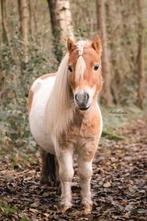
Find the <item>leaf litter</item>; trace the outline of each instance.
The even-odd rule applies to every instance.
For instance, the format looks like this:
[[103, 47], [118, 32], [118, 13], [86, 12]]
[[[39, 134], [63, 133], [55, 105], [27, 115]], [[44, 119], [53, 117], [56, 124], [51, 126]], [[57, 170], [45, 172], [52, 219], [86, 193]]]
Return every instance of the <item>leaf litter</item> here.
[[72, 190], [73, 194], [73, 208], [68, 211], [64, 214], [60, 213], [58, 206], [60, 199], [60, 193], [58, 188], [45, 185], [41, 185], [39, 180], [40, 174], [38, 151], [36, 154], [30, 151], [26, 147], [26, 153], [27, 157], [23, 160], [23, 155], [17, 151], [15, 159], [15, 166], [9, 155], [11, 155], [10, 151], [1, 159], [0, 164], [0, 220], [5, 221], [10, 220], [15, 221], [39, 221], [58, 220], [62, 221], [67, 220], [88, 220], [111, 221], [123, 221], [127, 220], [132, 221], [145, 221], [147, 216], [147, 203], [146, 199], [147, 191], [146, 177], [147, 157], [147, 122], [141, 119], [116, 130], [119, 137], [122, 137], [126, 139], [108, 139], [108, 136], [104, 136], [96, 155], [93, 166], [93, 177], [91, 182], [93, 198], [93, 209], [91, 214], [86, 216], [83, 213], [80, 204], [80, 194], [79, 179], [77, 173], [77, 167], [75, 163], [75, 176], [73, 180]]

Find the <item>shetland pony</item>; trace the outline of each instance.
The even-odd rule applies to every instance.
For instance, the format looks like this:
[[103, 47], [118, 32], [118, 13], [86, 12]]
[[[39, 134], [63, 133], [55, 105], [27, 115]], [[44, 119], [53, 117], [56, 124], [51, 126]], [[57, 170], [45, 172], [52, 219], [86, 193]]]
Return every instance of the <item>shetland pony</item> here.
[[68, 39], [67, 44], [68, 51], [59, 66], [57, 73], [44, 75], [34, 81], [29, 93], [29, 120], [31, 133], [42, 150], [42, 167], [41, 180], [43, 183], [50, 180], [50, 184], [54, 183], [59, 176], [61, 187], [61, 200], [62, 210], [65, 211], [72, 206], [71, 184], [74, 173], [73, 164], [73, 153], [77, 154], [78, 169], [80, 181], [82, 203], [84, 207], [85, 214], [91, 212], [92, 205], [90, 185], [92, 173], [92, 164], [98, 145], [102, 130], [102, 119], [100, 110], [97, 101], [98, 95], [101, 90], [103, 82], [101, 72], [101, 54], [102, 50], [100, 38], [96, 35], [92, 41], [84, 41], [82, 40], [75, 43], [70, 39]]

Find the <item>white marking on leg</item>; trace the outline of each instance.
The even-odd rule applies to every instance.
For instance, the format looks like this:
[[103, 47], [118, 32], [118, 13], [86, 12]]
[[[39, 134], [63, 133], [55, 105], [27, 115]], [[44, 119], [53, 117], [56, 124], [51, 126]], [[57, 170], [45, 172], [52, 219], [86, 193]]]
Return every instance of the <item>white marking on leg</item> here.
[[80, 179], [81, 191], [82, 201], [83, 205], [87, 206], [88, 205], [92, 205], [91, 194], [91, 189], [90, 185], [92, 173], [92, 162], [86, 162], [82, 160], [79, 159], [78, 161], [79, 173]]
[[71, 207], [72, 203], [71, 202], [72, 198], [71, 193], [71, 184], [74, 173], [73, 166], [73, 162], [72, 151], [67, 151], [69, 152], [62, 151], [64, 152], [60, 152], [58, 161], [59, 163], [59, 174], [61, 182], [61, 189], [62, 193], [61, 198], [61, 204], [62, 204], [66, 207]]

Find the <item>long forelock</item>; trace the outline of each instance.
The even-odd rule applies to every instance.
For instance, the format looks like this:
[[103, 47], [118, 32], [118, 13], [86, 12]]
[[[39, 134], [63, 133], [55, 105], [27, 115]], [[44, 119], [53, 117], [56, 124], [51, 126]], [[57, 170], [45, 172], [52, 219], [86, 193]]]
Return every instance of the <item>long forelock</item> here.
[[78, 55], [81, 56], [83, 55], [83, 50], [86, 43], [86, 41], [82, 40], [78, 41], [76, 44], [76, 48], [78, 52]]
[[77, 50], [78, 52], [78, 56], [79, 56], [77, 60], [75, 71], [76, 80], [84, 79], [83, 78], [86, 67], [86, 64], [83, 58], [83, 55], [84, 47], [87, 43], [87, 41], [80, 40], [82, 41], [78, 41], [76, 45]]

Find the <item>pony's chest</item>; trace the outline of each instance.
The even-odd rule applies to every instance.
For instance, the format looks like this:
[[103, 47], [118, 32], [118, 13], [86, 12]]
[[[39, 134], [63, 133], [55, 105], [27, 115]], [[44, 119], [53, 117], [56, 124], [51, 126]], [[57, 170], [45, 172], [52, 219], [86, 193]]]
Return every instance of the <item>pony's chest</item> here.
[[94, 118], [83, 119], [83, 118], [79, 116], [80, 117], [76, 117], [65, 132], [63, 132], [59, 138], [59, 143], [62, 148], [74, 147], [81, 146], [86, 143], [92, 142], [96, 140], [98, 140], [100, 128], [100, 124], [99, 119], [97, 116], [92, 117]]

